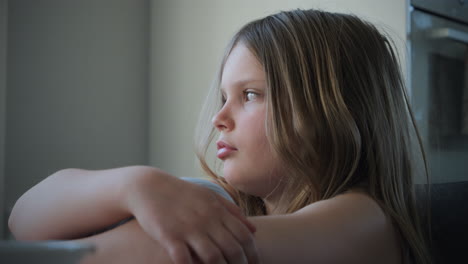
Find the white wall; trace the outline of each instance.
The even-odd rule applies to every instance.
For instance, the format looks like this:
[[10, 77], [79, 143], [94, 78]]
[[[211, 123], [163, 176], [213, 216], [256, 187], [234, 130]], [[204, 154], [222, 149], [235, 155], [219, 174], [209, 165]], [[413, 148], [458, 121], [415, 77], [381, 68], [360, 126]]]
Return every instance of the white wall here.
[[162, 1], [153, 0], [151, 8], [151, 55], [150, 86], [151, 91], [150, 116], [150, 163], [178, 176], [200, 176], [201, 172], [196, 165], [192, 144], [194, 130], [200, 109], [224, 49], [230, 38], [242, 25], [254, 19], [282, 10], [297, 8], [317, 8], [333, 11], [357, 14], [389, 30], [399, 44], [402, 52], [406, 34], [406, 0], [391, 1], [377, 0], [291, 0], [287, 1], [277, 0], [250, 1], [246, 0], [229, 1], [209, 0], [200, 0], [196, 1], [186, 0]]
[[143, 0], [16, 0], [9, 1], [8, 46], [8, 67], [6, 135], [6, 159], [7, 211], [21, 194], [43, 178], [60, 169], [74, 167], [96, 169], [147, 163], [147, 117], [149, 1]]
[[6, 55], [7, 45], [6, 47], [7, 39], [7, 0], [0, 0], [0, 239], [4, 239], [4, 230], [5, 214], [4, 208], [5, 196], [4, 189], [5, 191], [4, 180], [4, 169], [5, 153], [4, 149], [5, 141], [5, 133], [6, 99]]

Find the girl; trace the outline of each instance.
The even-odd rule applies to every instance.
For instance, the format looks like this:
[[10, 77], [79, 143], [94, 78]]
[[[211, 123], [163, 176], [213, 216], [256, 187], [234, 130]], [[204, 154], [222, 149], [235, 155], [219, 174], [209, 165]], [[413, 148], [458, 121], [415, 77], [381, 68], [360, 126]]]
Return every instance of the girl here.
[[[87, 259], [87, 263], [109, 262], [212, 263], [430, 263], [429, 256], [415, 202], [413, 187], [412, 138], [416, 131], [394, 50], [389, 40], [372, 25], [354, 16], [314, 10], [295, 10], [275, 14], [247, 24], [233, 38], [226, 51], [220, 70], [218, 81], [209, 94], [200, 125], [197, 154], [205, 171], [230, 194], [243, 213], [235, 206], [206, 188], [181, 180], [155, 168], [139, 166], [100, 171], [89, 171], [70, 169], [57, 172], [30, 190], [19, 199], [10, 218], [10, 227], [18, 239], [76, 239], [131, 216], [136, 218], [109, 231], [79, 239], [96, 243], [98, 252]], [[218, 176], [205, 160], [208, 147], [216, 134], [217, 157], [223, 161], [223, 177]], [[207, 121], [213, 123], [206, 132]]]

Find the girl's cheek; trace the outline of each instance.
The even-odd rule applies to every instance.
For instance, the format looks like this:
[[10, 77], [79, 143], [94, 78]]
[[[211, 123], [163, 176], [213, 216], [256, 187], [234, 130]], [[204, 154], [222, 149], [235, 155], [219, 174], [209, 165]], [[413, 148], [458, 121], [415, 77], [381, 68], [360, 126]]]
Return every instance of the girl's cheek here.
[[258, 108], [259, 107], [254, 104], [245, 104], [244, 106], [244, 110], [249, 113], [255, 112]]

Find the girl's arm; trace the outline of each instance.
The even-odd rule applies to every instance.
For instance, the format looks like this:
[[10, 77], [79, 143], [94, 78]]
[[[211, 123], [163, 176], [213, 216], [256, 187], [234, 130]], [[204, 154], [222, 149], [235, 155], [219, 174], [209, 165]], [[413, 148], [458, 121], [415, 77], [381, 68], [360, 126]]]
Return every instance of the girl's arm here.
[[153, 168], [142, 166], [133, 166], [115, 169], [92, 171], [77, 169], [67, 169], [59, 171], [48, 177], [21, 196], [14, 206], [9, 219], [9, 228], [18, 240], [35, 240], [68, 239], [77, 238], [109, 226], [131, 215], [130, 211], [126, 208], [122, 202], [138, 176], [158, 173]]
[[[337, 263], [358, 264], [375, 263], [401, 263], [399, 256], [398, 242], [391, 224], [376, 203], [370, 198], [362, 194], [352, 193], [341, 195], [331, 199], [315, 203], [293, 214], [255, 217], [249, 218], [257, 227], [255, 239], [260, 258], [260, 263], [278, 264], [287, 263], [317, 263], [326, 264]], [[167, 254], [159, 243], [150, 238], [135, 220], [114, 229], [82, 240], [96, 245], [97, 249], [96, 254], [88, 256], [81, 264], [107, 263], [171, 263]], [[203, 263], [221, 263], [215, 259]]]
[[256, 264], [257, 256], [252, 234], [255, 228], [250, 224], [237, 207], [212, 191], [194, 184], [186, 182], [157, 169], [143, 166], [134, 166], [125, 168], [97, 171], [90, 171], [71, 169], [61, 171], [49, 177], [24, 194], [16, 203], [9, 220], [10, 228], [17, 239], [28, 240], [69, 239], [78, 238], [107, 227], [121, 220], [133, 215], [146, 233], [164, 247], [175, 263], [190, 263], [191, 251], [203, 260], [223, 255], [230, 260], [245, 258]]
[[256, 243], [260, 258], [260, 262], [272, 264], [281, 263], [319, 263], [323, 264], [334, 263], [360, 264], [373, 263], [389, 264], [401, 263], [401, 256], [397, 234], [393, 227], [392, 223], [375, 201], [365, 194], [359, 193], [346, 193], [327, 200], [314, 203], [292, 214], [255, 217], [249, 218], [255, 225], [257, 229], [255, 236]]
[[89, 237], [76, 240], [82, 242], [90, 243], [94, 245], [96, 249], [94, 253], [86, 256], [79, 264], [99, 264], [103, 263], [124, 264], [132, 263], [147, 264], [151, 263], [166, 264], [173, 263], [161, 244], [156, 241], [146, 234], [136, 220], [132, 220], [111, 230]]

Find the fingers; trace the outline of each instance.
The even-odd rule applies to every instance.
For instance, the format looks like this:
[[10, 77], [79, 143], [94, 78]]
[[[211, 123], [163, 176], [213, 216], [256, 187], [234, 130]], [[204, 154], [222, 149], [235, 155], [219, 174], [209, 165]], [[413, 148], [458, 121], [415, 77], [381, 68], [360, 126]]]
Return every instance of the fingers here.
[[205, 233], [198, 233], [197, 237], [190, 240], [189, 246], [202, 263], [206, 264], [211, 263], [229, 263], [238, 264], [243, 263], [256, 264], [260, 262], [252, 233], [256, 230], [255, 226], [251, 223], [246, 218], [237, 206], [231, 202], [217, 195], [217, 198], [212, 205], [210, 215], [218, 215], [218, 220], [211, 219], [209, 224], [205, 223]]
[[255, 264], [259, 263], [259, 258], [256, 246], [255, 245], [254, 237], [252, 233], [250, 233], [248, 229], [246, 229], [244, 224], [235, 218], [230, 217], [226, 217], [223, 222], [226, 230], [230, 231], [230, 236], [234, 238], [239, 246], [241, 247], [242, 252], [247, 260], [247, 263], [251, 264]]
[[171, 241], [166, 241], [166, 243], [162, 243], [174, 264], [192, 264], [192, 258], [190, 254], [190, 251], [188, 247], [184, 242], [180, 241], [173, 240]]
[[[197, 235], [191, 238], [188, 242], [190, 246], [195, 253], [198, 259], [200, 259], [202, 263], [209, 264], [226, 264], [228, 263], [224, 257], [224, 255], [216, 244], [212, 240], [209, 236]], [[231, 263], [240, 263], [238, 262], [228, 262]]]
[[161, 239], [171, 246], [166, 247], [170, 257], [175, 264], [190, 263], [194, 264], [198, 263], [211, 264], [245, 264], [243, 263], [255, 264], [259, 263], [259, 260], [252, 233], [246, 227], [243, 223], [226, 211], [224, 215], [221, 219], [212, 221], [206, 224], [207, 229], [201, 229], [195, 232], [188, 232], [190, 235], [182, 239], [171, 239], [168, 235]]
[[[145, 195], [139, 196], [141, 206], [137, 206], [133, 213], [142, 226], [143, 230], [163, 246], [174, 264], [215, 263], [230, 263], [234, 264], [247, 263], [258, 264], [258, 259], [252, 233], [255, 232], [255, 226], [249, 222], [237, 206], [211, 191], [195, 185], [187, 184], [183, 192], [178, 189], [183, 189], [182, 184], [173, 184], [169, 182], [158, 192], [154, 193], [152, 186], [146, 186]], [[173, 210], [174, 206], [178, 210]]]
[[236, 263], [234, 264], [248, 263], [247, 258], [242, 247], [237, 240], [232, 234], [222, 223], [218, 228], [214, 229], [210, 235], [212, 240], [221, 251], [221, 252], [228, 263]]
[[228, 211], [239, 219], [243, 224], [247, 226], [250, 231], [250, 232], [254, 233], [256, 231], [256, 227], [249, 221], [247, 219], [236, 205], [229, 201], [223, 198], [224, 197], [217, 196], [217, 198]]

